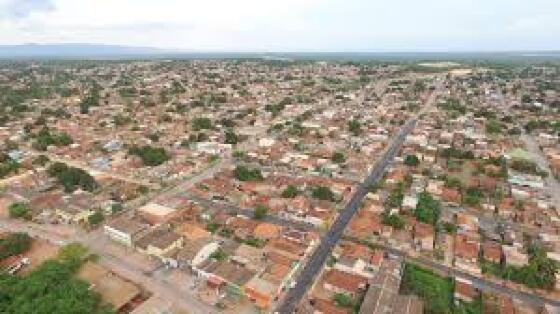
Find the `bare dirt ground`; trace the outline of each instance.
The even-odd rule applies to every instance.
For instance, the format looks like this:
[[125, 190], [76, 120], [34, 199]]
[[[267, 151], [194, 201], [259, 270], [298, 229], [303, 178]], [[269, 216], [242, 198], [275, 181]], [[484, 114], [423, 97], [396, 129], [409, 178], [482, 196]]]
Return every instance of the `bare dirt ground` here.
[[31, 246], [30, 250], [22, 255], [29, 258], [31, 262], [30, 265], [22, 269], [21, 274], [27, 274], [40, 265], [46, 260], [54, 258], [58, 252], [58, 247], [45, 241], [41, 240], [34, 239]]

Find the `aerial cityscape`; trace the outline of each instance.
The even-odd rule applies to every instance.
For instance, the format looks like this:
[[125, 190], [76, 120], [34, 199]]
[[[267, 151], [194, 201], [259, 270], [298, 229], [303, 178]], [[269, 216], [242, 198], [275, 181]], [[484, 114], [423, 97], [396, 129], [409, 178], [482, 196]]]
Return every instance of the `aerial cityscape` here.
[[[402, 26], [386, 31], [391, 40], [373, 31], [366, 36], [352, 27], [363, 26], [354, 20], [339, 29], [349, 40], [332, 33], [333, 43], [321, 39], [332, 27], [327, 18], [344, 5], [336, 1], [287, 1], [294, 11], [272, 2], [259, 7], [256, 1], [191, 3], [201, 15], [183, 13], [194, 23], [180, 22], [184, 4], [166, 0], [159, 4], [138, 1], [138, 10], [126, 15], [123, 10], [136, 5], [127, 0], [115, 1], [115, 14], [104, 12], [110, 3], [12, 0], [0, 2], [0, 79], [0, 313], [69, 313], [200, 314], [214, 313], [383, 314], [391, 313], [464, 314], [560, 314], [560, 46], [537, 34], [529, 41], [525, 27], [560, 34], [560, 23], [542, 12], [560, 9], [559, 4], [538, 0], [539, 6], [515, 4], [495, 18], [496, 31], [483, 36], [484, 26], [472, 27], [472, 38], [458, 33], [456, 41], [430, 21], [401, 35]], [[445, 1], [429, 0], [424, 4], [435, 17], [449, 13], [457, 20], [448, 31], [482, 18], [457, 13], [430, 11]], [[392, 11], [394, 5], [351, 0], [345, 10], [357, 13], [368, 6]], [[545, 22], [516, 25], [513, 31], [504, 21], [522, 18], [522, 13]], [[208, 17], [214, 5], [230, 11], [239, 21], [222, 12], [215, 13], [224, 20], [210, 27], [217, 17]], [[272, 25], [286, 18], [287, 30]], [[291, 42], [284, 37], [292, 32], [300, 33]], [[504, 1], [494, 0], [488, 12]], [[505, 37], [520, 44], [500, 42]], [[255, 13], [245, 12], [255, 4]]]

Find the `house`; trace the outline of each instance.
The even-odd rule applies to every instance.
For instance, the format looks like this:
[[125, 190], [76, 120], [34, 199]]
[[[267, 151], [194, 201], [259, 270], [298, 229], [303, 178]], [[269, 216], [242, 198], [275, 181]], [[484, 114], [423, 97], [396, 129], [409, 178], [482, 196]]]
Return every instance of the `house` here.
[[424, 223], [419, 222], [414, 225], [414, 230], [413, 235], [415, 244], [422, 250], [428, 251], [432, 251], [434, 246], [434, 231], [432, 226]]
[[259, 277], [254, 277], [246, 283], [243, 287], [243, 291], [249, 300], [255, 303], [256, 306], [263, 310], [269, 309], [272, 301], [276, 298], [279, 288], [279, 286], [264, 279]]
[[136, 242], [136, 249], [142, 253], [154, 256], [165, 260], [168, 253], [175, 249], [180, 249], [183, 245], [183, 237], [167, 228], [158, 228], [152, 230], [141, 238]]
[[170, 221], [178, 216], [179, 212], [175, 209], [154, 203], [150, 203], [143, 206], [138, 209], [138, 214], [146, 221], [152, 225], [159, 225]]
[[262, 271], [265, 267], [265, 254], [263, 249], [250, 246], [246, 244], [241, 244], [232, 254], [230, 258], [232, 261], [257, 272]]
[[498, 264], [501, 262], [502, 254], [502, 249], [501, 245], [495, 242], [487, 241], [483, 244], [482, 252], [483, 250], [483, 258], [487, 261]]
[[320, 298], [315, 298], [311, 301], [314, 309], [309, 310], [309, 312], [317, 314], [347, 314], [348, 312], [344, 309], [335, 305], [332, 301]]
[[187, 223], [184, 223], [176, 229], [176, 232], [184, 236], [186, 241], [195, 241], [203, 239], [206, 239], [211, 237], [211, 233], [199, 225], [194, 223], [190, 223], [186, 222]]
[[327, 271], [323, 278], [323, 285], [325, 289], [334, 293], [344, 293], [348, 294], [353, 297], [357, 297], [360, 292], [365, 290], [367, 283], [367, 278], [362, 276], [345, 272], [336, 269], [332, 269]]
[[460, 192], [456, 189], [454, 189], [445, 187], [442, 189], [442, 193], [441, 197], [442, 201], [451, 205], [456, 205], [461, 203], [461, 196]]
[[479, 244], [477, 240], [472, 239], [467, 236], [463, 234], [457, 234], [455, 237], [455, 245], [454, 249], [455, 257], [455, 266], [463, 270], [470, 272], [477, 273], [482, 272], [477, 264]]
[[195, 269], [197, 268], [210, 257], [212, 253], [213, 253], [219, 249], [219, 243], [208, 238], [202, 238], [195, 240], [189, 241], [185, 241], [184, 246], [177, 251], [175, 258], [177, 262], [178, 266], [186, 266]]
[[274, 239], [272, 238], [277, 238], [280, 236], [282, 229], [281, 227], [270, 223], [266, 223], [265, 222], [258, 224], [253, 231], [253, 237], [260, 239], [267, 240]]
[[478, 294], [476, 290], [473, 286], [471, 281], [459, 277], [455, 277], [455, 290], [454, 295], [455, 299], [457, 299], [468, 303], [472, 302], [477, 298]]
[[529, 258], [527, 254], [520, 251], [519, 247], [516, 246], [504, 245], [503, 244], [502, 249], [504, 254], [505, 262], [508, 265], [516, 266], [517, 267], [521, 267], [527, 265], [529, 262]]
[[338, 270], [359, 275], [368, 278], [372, 278], [375, 270], [378, 270], [383, 260], [383, 252], [379, 250], [373, 250], [366, 246], [352, 243], [344, 243], [340, 245], [340, 249], [333, 253], [333, 255], [337, 260], [333, 267]]
[[105, 224], [103, 228], [105, 234], [112, 240], [120, 243], [125, 245], [129, 247], [133, 247], [134, 243], [144, 232], [148, 230], [149, 225], [144, 224], [137, 220], [129, 219], [125, 217], [122, 217], [118, 219]]

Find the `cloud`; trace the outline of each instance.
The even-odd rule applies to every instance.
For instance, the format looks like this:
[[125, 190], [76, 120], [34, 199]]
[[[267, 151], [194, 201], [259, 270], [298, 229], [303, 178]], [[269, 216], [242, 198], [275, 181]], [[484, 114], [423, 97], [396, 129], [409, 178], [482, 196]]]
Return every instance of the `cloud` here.
[[25, 18], [32, 14], [36, 12], [46, 12], [54, 10], [55, 6], [51, 0], [0, 0], [0, 17], [10, 19], [18, 19]]
[[82, 42], [133, 45], [200, 50], [240, 50], [279, 51], [312, 50], [349, 51], [439, 50], [487, 50], [516, 47], [520, 49], [560, 48], [560, 42], [553, 37], [560, 32], [560, 19], [541, 17], [560, 11], [560, 2], [553, 0], [514, 1], [508, 0], [426, 0], [422, 1], [404, 0], [213, 0], [46, 0], [0, 0], [0, 44], [64, 42]]

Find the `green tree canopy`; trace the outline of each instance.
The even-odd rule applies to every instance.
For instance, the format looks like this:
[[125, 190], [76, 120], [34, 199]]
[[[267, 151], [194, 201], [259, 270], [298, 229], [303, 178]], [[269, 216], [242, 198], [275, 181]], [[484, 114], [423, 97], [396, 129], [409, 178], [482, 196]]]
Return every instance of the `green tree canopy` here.
[[282, 197], [287, 198], [293, 198], [299, 195], [300, 193], [299, 189], [296, 186], [292, 185], [288, 185], [283, 191], [282, 193]]
[[418, 193], [418, 200], [417, 205], [414, 211], [414, 214], [418, 221], [430, 224], [435, 226], [439, 218], [440, 214], [440, 205], [439, 201], [435, 200], [430, 194], [426, 192]]
[[260, 170], [255, 168], [256, 169], [251, 169], [245, 166], [239, 165], [234, 169], [234, 175], [237, 180], [242, 181], [262, 181], [263, 177]]
[[420, 162], [419, 158], [415, 155], [406, 155], [405, 159], [404, 160], [404, 164], [408, 166], [414, 167], [418, 166]]
[[254, 208], [254, 212], [253, 215], [255, 219], [260, 220], [264, 219], [267, 215], [268, 211], [268, 208], [262, 205], [258, 205]]
[[9, 211], [9, 216], [12, 218], [30, 218], [30, 209], [28, 205], [28, 204], [21, 202], [16, 202], [11, 204], [10, 204], [8, 209]]
[[141, 147], [135, 146], [130, 147], [128, 151], [129, 154], [138, 156], [142, 161], [145, 166], [157, 166], [163, 164], [171, 158], [168, 152], [164, 148], [154, 147], [146, 145]]

